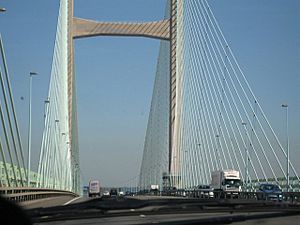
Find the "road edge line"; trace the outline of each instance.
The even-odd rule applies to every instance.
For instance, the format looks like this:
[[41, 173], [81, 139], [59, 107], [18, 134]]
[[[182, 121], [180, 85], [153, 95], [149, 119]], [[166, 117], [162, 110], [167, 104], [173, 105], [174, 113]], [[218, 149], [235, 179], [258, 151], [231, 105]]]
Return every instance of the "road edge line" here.
[[74, 198], [63, 204], [63, 206], [65, 206], [73, 202], [74, 201], [75, 201], [83, 197], [81, 196]]

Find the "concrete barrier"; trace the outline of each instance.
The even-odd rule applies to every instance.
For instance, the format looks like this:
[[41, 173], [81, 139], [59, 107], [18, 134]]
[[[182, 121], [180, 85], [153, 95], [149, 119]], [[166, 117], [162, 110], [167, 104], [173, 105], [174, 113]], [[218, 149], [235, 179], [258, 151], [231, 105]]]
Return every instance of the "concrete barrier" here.
[[70, 196], [77, 197], [78, 195], [74, 193], [69, 191], [59, 190], [48, 189], [38, 188], [25, 188], [27, 187], [15, 188], [12, 187], [8, 188], [0, 188], [0, 194], [5, 198], [15, 202], [21, 202], [34, 200], [52, 197], [63, 196]]

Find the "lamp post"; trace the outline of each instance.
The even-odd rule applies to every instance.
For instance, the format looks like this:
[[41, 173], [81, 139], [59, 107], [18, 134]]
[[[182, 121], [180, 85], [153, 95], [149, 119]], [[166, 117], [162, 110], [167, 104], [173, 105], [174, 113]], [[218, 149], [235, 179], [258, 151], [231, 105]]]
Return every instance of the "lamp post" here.
[[[197, 143], [197, 147], [198, 147], [196, 151], [195, 150], [196, 154], [196, 159], [198, 162], [200, 156], [202, 159], [201, 148], [201, 143]], [[202, 173], [203, 172], [201, 167], [199, 167], [200, 173]]]
[[[56, 133], [60, 134], [59, 119], [55, 119], [55, 133], [58, 134]], [[54, 176], [54, 187], [56, 190], [57, 186], [57, 182], [59, 175], [59, 171], [55, 173]], [[56, 161], [57, 157], [57, 150], [55, 150], [54, 153], [53, 157], [54, 159], [54, 166], [57, 166], [56, 162], [58, 161]], [[56, 146], [56, 147], [60, 148], [59, 147], [57, 143], [58, 141], [59, 143], [59, 139], [57, 142], [57, 136], [60, 137], [59, 135], [55, 135], [55, 139], [54, 139], [56, 143], [55, 142]], [[58, 182], [60, 182], [59, 180]]]
[[28, 163], [27, 180], [27, 185], [29, 188], [30, 184], [30, 172], [31, 154], [31, 110], [32, 92], [32, 77], [38, 73], [34, 72], [30, 72], [29, 81], [29, 117], [28, 134]]
[[[248, 180], [249, 176], [248, 174], [249, 172], [249, 155], [247, 145], [245, 142], [245, 177], [246, 191], [248, 191], [248, 184], [249, 178]], [[246, 126], [247, 124], [246, 122], [242, 122], [243, 127], [244, 125], [246, 136], [246, 141], [247, 139], [247, 130]]]
[[220, 138], [219, 140], [220, 136], [219, 134], [216, 134], [217, 144], [216, 152], [217, 156], [215, 157], [217, 157], [219, 162], [219, 167], [220, 165], [219, 169], [224, 169], [220, 167], [222, 167], [221, 162], [220, 152], [219, 152], [221, 149]]
[[282, 107], [286, 109], [285, 112], [286, 110], [286, 143], [287, 161], [286, 178], [287, 182], [286, 185], [287, 193], [289, 190], [289, 141], [288, 124], [288, 104], [282, 104]]

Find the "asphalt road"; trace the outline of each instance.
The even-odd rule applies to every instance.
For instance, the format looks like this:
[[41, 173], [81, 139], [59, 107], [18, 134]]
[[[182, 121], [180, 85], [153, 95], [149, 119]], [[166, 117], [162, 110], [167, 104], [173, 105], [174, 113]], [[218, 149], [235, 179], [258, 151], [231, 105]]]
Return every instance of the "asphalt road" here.
[[45, 208], [51, 207], [68, 205], [89, 201], [90, 199], [86, 197], [76, 197], [76, 198], [69, 196], [62, 196], [60, 197], [55, 197], [42, 199], [24, 202], [23, 202], [19, 204], [22, 208], [26, 209]]
[[[175, 213], [177, 214], [157, 215], [143, 215], [143, 214], [135, 216], [110, 217], [106, 218], [94, 218], [78, 220], [68, 220], [43, 223], [35, 223], [41, 225], [56, 225], [60, 224], [67, 225], [97, 225], [106, 224], [123, 225], [146, 224], [187, 224], [185, 225], [191, 224], [230, 224], [226, 222], [222, 223], [218, 222], [214, 223], [213, 220], [219, 217], [229, 217], [228, 213], [216, 214], [200, 213], [186, 214], [181, 214]], [[300, 216], [290, 216], [288, 217], [274, 218], [251, 220], [229, 223], [235, 225], [257, 225], [261, 224], [266, 225], [299, 225]]]
[[62, 224], [66, 225], [73, 224], [82, 224], [86, 225], [101, 224], [167, 224], [229, 224], [246, 225], [257, 224], [269, 225], [300, 224], [300, 206], [283, 203], [248, 201], [249, 202], [234, 200], [224, 201], [220, 201], [213, 199], [207, 199], [203, 200], [183, 198], [153, 197], [138, 196], [136, 197], [93, 198], [83, 197], [74, 198], [66, 197], [52, 198], [41, 200], [28, 202], [22, 205], [35, 223], [35, 224], [52, 225]]

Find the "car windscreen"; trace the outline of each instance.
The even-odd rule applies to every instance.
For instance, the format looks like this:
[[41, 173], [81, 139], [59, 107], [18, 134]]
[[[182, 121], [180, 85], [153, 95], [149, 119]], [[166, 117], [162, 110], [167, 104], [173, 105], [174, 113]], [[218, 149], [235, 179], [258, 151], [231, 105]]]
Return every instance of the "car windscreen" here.
[[262, 185], [261, 188], [262, 190], [271, 191], [281, 191], [281, 190], [278, 186], [274, 185]]
[[225, 181], [225, 185], [227, 185], [229, 187], [239, 187], [240, 185], [240, 180], [234, 179], [226, 179]]

